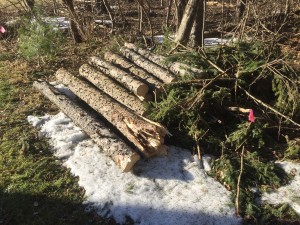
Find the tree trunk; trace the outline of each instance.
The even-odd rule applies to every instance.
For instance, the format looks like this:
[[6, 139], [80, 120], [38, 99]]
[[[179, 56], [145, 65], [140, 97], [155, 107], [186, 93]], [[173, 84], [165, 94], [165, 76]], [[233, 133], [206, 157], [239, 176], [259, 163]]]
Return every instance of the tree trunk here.
[[104, 73], [108, 75], [116, 80], [135, 94], [136, 96], [144, 98], [147, 94], [149, 90], [149, 88], [147, 85], [131, 75], [122, 70], [110, 63], [97, 57], [90, 57], [89, 60], [89, 64], [91, 64]]
[[141, 55], [130, 49], [124, 47], [120, 49], [121, 53], [127, 58], [133, 62], [137, 65], [141, 67], [161, 80], [166, 83], [171, 83], [171, 82], [176, 80], [175, 75], [172, 74], [167, 70], [150, 61], [146, 58]]
[[105, 7], [112, 22], [112, 27], [111, 28], [113, 31], [115, 22], [114, 20], [114, 16], [112, 12], [112, 10], [109, 3], [108, 4], [107, 0], [102, 0]]
[[204, 45], [204, 35], [205, 19], [206, 1], [207, 0], [200, 0], [200, 1], [198, 4], [197, 12], [191, 32], [191, 44], [193, 48], [197, 48], [205, 46]]
[[77, 15], [74, 8], [74, 4], [73, 0], [62, 0], [65, 5], [67, 6], [69, 14], [70, 14], [70, 27], [73, 38], [76, 43], [80, 43], [86, 41], [86, 36], [83, 30], [81, 25], [79, 23], [79, 19], [78, 21]]
[[188, 42], [191, 31], [197, 12], [198, 4], [200, 0], [189, 0], [185, 8], [185, 11], [178, 30], [175, 37], [175, 42], [180, 43], [184, 45]]
[[247, 0], [237, 0], [236, 5], [236, 20], [238, 23], [243, 16], [246, 8]]
[[143, 69], [137, 66], [136, 65], [125, 58], [119, 55], [115, 54], [111, 52], [106, 52], [104, 56], [105, 59], [110, 62], [118, 65], [134, 75], [142, 79], [147, 83], [151, 91], [155, 91], [157, 88], [158, 90], [161, 88], [162, 84], [163, 83]]
[[178, 31], [181, 23], [184, 11], [185, 8], [187, 4], [187, 0], [175, 0], [176, 6], [176, 32]]
[[143, 117], [139, 116], [103, 92], [82, 81], [63, 69], [59, 69], [56, 73], [56, 78], [64, 84], [68, 85], [69, 89], [80, 98], [88, 104], [105, 118], [123, 134], [130, 141], [138, 148], [144, 156], [148, 157], [162, 154], [166, 147], [163, 145], [164, 137], [167, 133], [167, 129], [161, 125], [153, 122]]
[[142, 115], [146, 110], [144, 106], [140, 100], [135, 96], [130, 93], [124, 88], [111, 78], [101, 72], [96, 70], [87, 64], [83, 64], [79, 69], [79, 74], [88, 80], [98, 88], [115, 99], [119, 102], [123, 104], [137, 113], [137, 114]]
[[183, 63], [177, 62], [172, 62], [166, 63], [168, 58], [160, 55], [153, 54], [152, 52], [138, 47], [131, 43], [125, 43], [125, 47], [135, 51], [146, 58], [159, 65], [164, 68], [168, 69], [173, 73], [183, 76], [190, 72], [191, 72], [198, 78], [204, 78], [206, 75], [206, 73], [199, 69]]
[[107, 155], [113, 159], [117, 165], [119, 167], [125, 172], [130, 171], [135, 163], [140, 159], [140, 156], [136, 153], [128, 146], [115, 134], [110, 131], [110, 129], [105, 126], [104, 123], [93, 116], [82, 107], [77, 104], [68, 97], [57, 90], [45, 82], [39, 82], [35, 81], [33, 86], [46, 96], [50, 101], [57, 105], [59, 109], [63, 111], [67, 116], [89, 136], [105, 153]]
[[35, 3], [35, 0], [25, 0], [24, 2], [25, 6], [28, 10], [29, 12], [33, 12], [34, 7]]

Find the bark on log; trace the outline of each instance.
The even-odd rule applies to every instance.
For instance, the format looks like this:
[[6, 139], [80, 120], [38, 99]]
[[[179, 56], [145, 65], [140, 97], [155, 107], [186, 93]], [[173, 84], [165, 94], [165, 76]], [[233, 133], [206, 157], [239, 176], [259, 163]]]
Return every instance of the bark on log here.
[[124, 70], [120, 69], [112, 64], [98, 57], [90, 57], [88, 62], [104, 73], [109, 75], [109, 76], [113, 78], [131, 91], [137, 96], [140, 97], [145, 98], [149, 90], [149, 88], [147, 85], [131, 75], [125, 72]]
[[103, 151], [107, 155], [112, 158], [117, 165], [121, 169], [125, 172], [130, 171], [134, 165], [141, 157], [135, 152], [126, 144], [117, 135], [112, 132], [105, 126], [103, 122], [98, 119], [85, 110], [68, 97], [60, 92], [56, 89], [45, 82], [36, 82], [32, 85], [36, 88], [52, 102], [57, 105], [60, 110], [64, 113], [91, 138]]
[[143, 115], [146, 110], [143, 104], [138, 98], [123, 87], [121, 86], [115, 81], [114, 80], [103, 73], [93, 68], [89, 65], [87, 64], [83, 64], [79, 69], [79, 73], [80, 75], [88, 80], [98, 88], [118, 101], [134, 111], [139, 115]]
[[152, 74], [156, 77], [160, 79], [164, 82], [166, 83], [170, 83], [176, 80], [176, 78], [174, 74], [172, 74], [166, 69], [148, 60], [148, 59], [132, 50], [124, 47], [123, 46], [120, 50], [123, 55], [130, 60], [147, 71]]
[[155, 91], [155, 89], [160, 89], [162, 85], [162, 82], [143, 69], [139, 67], [135, 64], [131, 62], [127, 59], [117, 54], [115, 54], [109, 51], [105, 53], [104, 58], [108, 61], [112, 63], [117, 64], [131, 73], [147, 82], [151, 91]]
[[183, 63], [177, 62], [172, 62], [166, 63], [167, 59], [167, 57], [159, 55], [154, 54], [151, 52], [147, 50], [138, 47], [131, 43], [125, 43], [125, 47], [135, 51], [141, 55], [142, 55], [153, 62], [165, 68], [170, 70], [172, 72], [181, 76], [184, 76], [187, 72], [191, 72], [198, 78], [204, 78], [206, 75], [206, 73], [199, 69]]
[[121, 104], [102, 91], [77, 78], [64, 69], [59, 69], [56, 73], [56, 78], [61, 82], [69, 87], [71, 91], [88, 104], [105, 118], [113, 125], [130, 141], [140, 150], [142, 154], [148, 157], [162, 154], [161, 151], [165, 149], [164, 143], [164, 137], [168, 132], [166, 128], [161, 125], [136, 114], [131, 110], [125, 107]]

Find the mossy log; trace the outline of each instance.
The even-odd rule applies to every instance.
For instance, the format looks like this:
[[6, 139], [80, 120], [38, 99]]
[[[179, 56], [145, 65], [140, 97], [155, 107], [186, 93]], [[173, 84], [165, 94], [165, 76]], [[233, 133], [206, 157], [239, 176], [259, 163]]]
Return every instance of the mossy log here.
[[36, 82], [32, 85], [36, 88], [52, 102], [64, 113], [91, 138], [101, 149], [107, 155], [112, 158], [117, 165], [121, 169], [125, 172], [130, 171], [134, 165], [141, 157], [135, 152], [126, 144], [120, 138], [104, 125], [104, 123], [88, 112], [81, 106], [67, 96], [60, 92], [52, 86], [45, 82]]
[[165, 83], [170, 83], [176, 80], [176, 79], [175, 75], [169, 72], [169, 71], [155, 63], [154, 63], [148, 59], [132, 50], [124, 47], [123, 46], [120, 50], [123, 55], [127, 58], [133, 62], [137, 65], [141, 67], [161, 80]]
[[167, 129], [161, 125], [136, 114], [132, 111], [102, 91], [94, 87], [74, 76], [64, 69], [59, 69], [56, 73], [56, 77], [59, 81], [68, 86], [70, 90], [94, 109], [110, 122], [114, 126], [130, 141], [138, 148], [145, 157], [149, 157], [164, 154], [167, 147], [163, 145], [164, 137], [167, 133]]
[[148, 85], [142, 82], [141, 81], [130, 74], [119, 68], [111, 63], [104, 60], [98, 57], [90, 57], [88, 63], [89, 61], [89, 64], [94, 66], [98, 69], [104, 73], [108, 75], [120, 83], [129, 90], [133, 92], [136, 96], [144, 98], [147, 94], [149, 90], [149, 89]]
[[127, 59], [120, 55], [109, 52], [111, 51], [105, 53], [104, 58], [108, 61], [118, 65], [123, 68], [130, 72], [136, 76], [142, 79], [147, 82], [149, 86], [151, 91], [159, 90], [161, 88], [162, 84], [163, 83], [143, 69], [139, 67], [135, 64], [131, 62]]
[[159, 55], [157, 55], [147, 50], [140, 48], [139, 48], [135, 45], [131, 43], [125, 43], [125, 47], [135, 51], [146, 58], [159, 65], [165, 68], [170, 70], [172, 72], [181, 76], [184, 76], [186, 73], [191, 72], [198, 78], [205, 78], [207, 74], [203, 71], [199, 69], [183, 63], [177, 62], [167, 62], [167, 57]]
[[134, 111], [139, 115], [143, 115], [146, 110], [142, 102], [138, 98], [123, 87], [118, 84], [117, 82], [100, 71], [97, 70], [87, 64], [83, 64], [79, 69], [79, 73], [80, 75], [88, 80], [98, 88], [106, 93], [119, 102], [123, 104]]

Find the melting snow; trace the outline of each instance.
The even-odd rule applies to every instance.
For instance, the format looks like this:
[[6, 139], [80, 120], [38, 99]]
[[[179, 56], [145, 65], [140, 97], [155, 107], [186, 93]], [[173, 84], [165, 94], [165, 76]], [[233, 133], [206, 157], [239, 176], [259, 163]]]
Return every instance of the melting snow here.
[[[210, 170], [209, 161], [214, 159], [208, 155], [203, 162], [204, 169], [200, 169], [199, 164], [189, 152], [183, 149], [171, 146], [167, 157], [155, 158], [145, 161], [139, 161], [132, 172], [124, 173], [119, 170], [111, 159], [104, 155], [96, 145], [67, 117], [62, 113], [52, 116], [48, 115], [41, 117], [29, 116], [28, 121], [34, 126], [39, 128], [42, 135], [50, 138], [54, 154], [64, 162], [64, 166], [70, 168], [73, 174], [79, 177], [79, 183], [86, 191], [86, 204], [91, 208], [97, 211], [99, 215], [106, 217], [112, 217], [119, 223], [124, 223], [127, 216], [131, 217], [136, 224], [145, 225], [179, 225], [214, 224], [231, 225], [240, 224], [241, 220], [235, 216], [234, 208], [230, 199], [230, 193], [219, 183], [212, 178], [206, 175], [205, 170]], [[294, 178], [289, 185], [282, 187], [271, 193], [264, 193], [262, 199], [272, 204], [289, 203], [300, 215], [300, 164], [285, 162], [281, 162], [277, 164], [282, 167], [286, 172], [294, 175]]]
[[283, 162], [276, 163], [283, 168], [286, 172], [287, 173], [293, 175], [294, 177], [288, 185], [281, 187], [277, 190], [273, 192], [269, 193], [264, 193], [263, 198], [262, 196], [262, 201], [266, 201], [270, 203], [271, 204], [277, 204], [288, 203], [299, 215], [300, 213], [300, 163], [284, 162]]
[[[209, 46], [222, 45], [234, 42], [237, 40], [233, 38], [204, 38], [204, 45], [208, 47]], [[157, 43], [163, 43], [163, 42], [165, 38], [165, 36], [163, 35], [156, 35], [155, 34], [154, 39]], [[173, 37], [175, 36], [170, 36]]]
[[222, 185], [206, 174], [204, 170], [199, 169], [199, 163], [195, 162], [192, 156], [188, 151], [175, 147], [170, 147], [168, 157], [156, 158], [138, 162], [133, 171], [128, 173], [121, 172], [110, 158], [101, 153], [99, 148], [67, 117], [62, 113], [52, 116], [47, 115], [42, 117], [29, 116], [28, 121], [34, 126], [39, 126], [41, 133], [50, 138], [54, 153], [57, 157], [63, 160], [65, 166], [71, 169], [72, 173], [79, 177], [79, 183], [86, 191], [86, 204], [96, 210], [99, 215], [107, 217], [111, 216], [119, 223], [124, 223], [127, 216], [131, 217], [136, 224], [167, 225], [177, 225], [216, 224], [229, 225], [240, 224], [241, 220], [235, 216], [235, 211], [230, 199], [230, 193]]

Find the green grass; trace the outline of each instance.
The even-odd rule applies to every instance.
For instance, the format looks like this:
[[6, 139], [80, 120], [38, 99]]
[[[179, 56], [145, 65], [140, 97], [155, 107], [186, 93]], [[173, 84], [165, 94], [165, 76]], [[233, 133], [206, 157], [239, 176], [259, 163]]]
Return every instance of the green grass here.
[[39, 136], [38, 131], [28, 124], [26, 120], [27, 116], [31, 114], [43, 114], [47, 111], [49, 113], [57, 110], [53, 107], [31, 88], [32, 80], [31, 75], [36, 73], [32, 67], [22, 60], [16, 58], [12, 60], [5, 57], [0, 52], [0, 96], [0, 108], [1, 112], [0, 117], [0, 224], [19, 225], [33, 225], [54, 224], [58, 225], [109, 224], [115, 224], [112, 220], [99, 218], [93, 213], [86, 213], [82, 203], [84, 199], [84, 190], [78, 186], [78, 178], [74, 177], [67, 168], [62, 167], [61, 163], [52, 154], [49, 150], [51, 148], [48, 144], [47, 140]]

